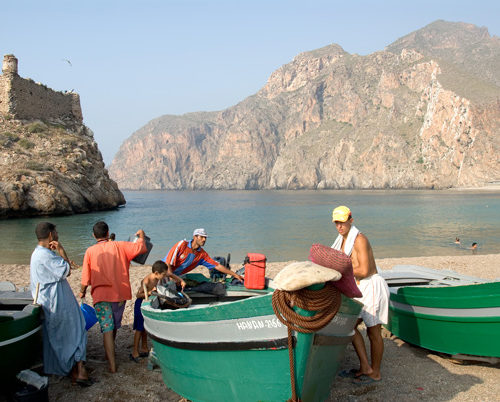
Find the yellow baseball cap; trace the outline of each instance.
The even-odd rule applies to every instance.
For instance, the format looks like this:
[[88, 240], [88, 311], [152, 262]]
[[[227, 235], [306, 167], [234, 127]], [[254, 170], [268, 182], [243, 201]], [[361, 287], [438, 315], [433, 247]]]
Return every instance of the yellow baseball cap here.
[[332, 217], [332, 222], [338, 221], [341, 222], [345, 222], [351, 218], [351, 212], [349, 208], [345, 206], [339, 206], [333, 210]]

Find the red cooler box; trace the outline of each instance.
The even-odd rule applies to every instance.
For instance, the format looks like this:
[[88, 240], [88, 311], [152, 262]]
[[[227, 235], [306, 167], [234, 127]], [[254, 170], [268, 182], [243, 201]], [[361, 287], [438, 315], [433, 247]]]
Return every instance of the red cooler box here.
[[248, 253], [244, 261], [245, 267], [244, 282], [244, 286], [249, 289], [264, 289], [265, 285], [265, 279], [266, 257], [264, 254], [256, 253]]

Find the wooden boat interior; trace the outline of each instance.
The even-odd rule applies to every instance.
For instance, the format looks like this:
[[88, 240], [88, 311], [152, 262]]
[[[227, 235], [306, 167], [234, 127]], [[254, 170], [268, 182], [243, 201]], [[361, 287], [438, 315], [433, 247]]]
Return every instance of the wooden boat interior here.
[[200, 305], [204, 306], [237, 301], [247, 299], [252, 297], [264, 295], [270, 292], [267, 290], [250, 290], [240, 286], [228, 286], [224, 295], [217, 295], [191, 291], [184, 292], [191, 298], [192, 302], [191, 306], [195, 306]]
[[[185, 292], [192, 300], [191, 307], [198, 306], [205, 306], [242, 300], [271, 293], [272, 289], [266, 288], [261, 290], [257, 289], [248, 289], [240, 285], [230, 285], [231, 281], [227, 280], [225, 283], [226, 287], [224, 294], [220, 295], [205, 293], [187, 289]], [[201, 274], [189, 274], [185, 277], [200, 282], [211, 282], [210, 278], [208, 278]]]

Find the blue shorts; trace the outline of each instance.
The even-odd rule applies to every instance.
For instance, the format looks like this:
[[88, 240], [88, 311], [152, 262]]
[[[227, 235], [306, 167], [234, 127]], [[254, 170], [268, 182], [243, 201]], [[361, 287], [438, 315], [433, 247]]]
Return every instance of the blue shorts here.
[[126, 301], [120, 302], [99, 302], [95, 304], [94, 309], [95, 307], [96, 316], [100, 325], [102, 334], [109, 331], [115, 330], [121, 327], [121, 323], [123, 314], [125, 307]]
[[142, 331], [144, 331], [144, 319], [141, 310], [141, 306], [143, 299], [141, 298], [137, 298], [134, 305], [134, 315], [133, 330]]

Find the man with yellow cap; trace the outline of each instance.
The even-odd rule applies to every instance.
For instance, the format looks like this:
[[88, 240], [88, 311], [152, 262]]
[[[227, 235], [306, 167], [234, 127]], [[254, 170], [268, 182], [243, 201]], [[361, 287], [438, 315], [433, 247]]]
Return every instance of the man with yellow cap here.
[[[356, 299], [364, 304], [356, 325], [355, 332], [352, 342], [360, 362], [360, 370], [343, 371], [340, 375], [346, 377], [353, 377], [353, 384], [370, 384], [381, 380], [381, 374], [380, 369], [384, 348], [381, 332], [381, 325], [387, 323], [388, 318], [389, 291], [385, 280], [378, 274], [372, 248], [366, 236], [359, 231], [353, 224], [351, 210], [345, 206], [339, 206], [333, 210], [332, 221], [335, 225], [339, 234], [332, 246], [332, 248], [342, 251], [351, 258], [355, 278], [363, 296]], [[363, 337], [357, 327], [363, 321], [366, 326], [371, 349], [371, 365], [368, 358]]]

